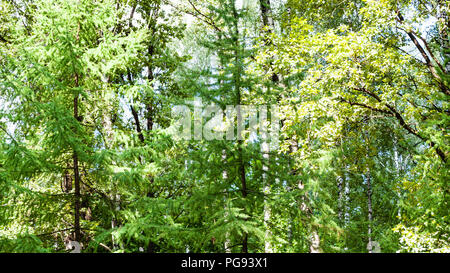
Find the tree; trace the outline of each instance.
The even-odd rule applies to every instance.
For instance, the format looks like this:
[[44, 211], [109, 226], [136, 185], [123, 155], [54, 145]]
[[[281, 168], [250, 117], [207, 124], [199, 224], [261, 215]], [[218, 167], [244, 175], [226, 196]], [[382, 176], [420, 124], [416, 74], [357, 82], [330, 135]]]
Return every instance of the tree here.
[[[450, 61], [448, 1], [389, 0], [305, 1], [247, 0], [128, 1], [50, 0], [2, 0], [0, 11], [0, 252], [68, 252], [71, 245], [81, 243], [81, 252], [243, 252], [410, 252], [449, 252], [448, 130], [449, 66]], [[194, 128], [179, 128], [181, 114], [183, 119]]]

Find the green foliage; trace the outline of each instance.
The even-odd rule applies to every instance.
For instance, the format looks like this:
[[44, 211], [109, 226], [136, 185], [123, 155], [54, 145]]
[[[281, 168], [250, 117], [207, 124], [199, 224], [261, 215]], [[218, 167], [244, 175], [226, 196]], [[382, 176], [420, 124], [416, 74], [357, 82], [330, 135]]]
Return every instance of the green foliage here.
[[[449, 184], [448, 183], [450, 54], [448, 35], [448, 6], [445, 1], [379, 1], [273, 1], [262, 11], [260, 0], [242, 1], [194, 0], [190, 1], [132, 0], [61, 0], [1, 1], [0, 9], [0, 252], [66, 252], [64, 243], [75, 238], [79, 220], [82, 252], [316, 252], [367, 252], [368, 242], [376, 241], [383, 252], [449, 252]], [[243, 140], [180, 140], [170, 132], [175, 121], [171, 114], [174, 105], [186, 105], [193, 111], [193, 98], [201, 98], [203, 105], [216, 104], [223, 109], [228, 105], [278, 105], [281, 113], [280, 148], [269, 152], [262, 150], [267, 143], [261, 135], [245, 135]], [[274, 21], [273, 25], [262, 20], [265, 16]]]

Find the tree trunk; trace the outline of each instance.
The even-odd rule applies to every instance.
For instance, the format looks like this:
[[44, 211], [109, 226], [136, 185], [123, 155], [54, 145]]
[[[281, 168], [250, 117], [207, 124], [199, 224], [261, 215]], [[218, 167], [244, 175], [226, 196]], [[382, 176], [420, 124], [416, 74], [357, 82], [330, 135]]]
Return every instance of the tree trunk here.
[[267, 197], [270, 193], [270, 184], [268, 170], [269, 172], [269, 145], [267, 141], [267, 131], [263, 131], [261, 136], [262, 140], [261, 146], [262, 145], [263, 158], [262, 175], [263, 183], [264, 189], [263, 187], [264, 197], [264, 222], [266, 231], [265, 234], [265, 253], [272, 253], [273, 251], [272, 246], [270, 240], [272, 235], [271, 233], [270, 226], [271, 210], [267, 201], [268, 197]]
[[[310, 223], [310, 239], [309, 243], [310, 247], [310, 253], [320, 253], [320, 237], [317, 229], [314, 225]], [[309, 206], [307, 202], [308, 202], [308, 197], [306, 192], [302, 198], [300, 205], [300, 210], [307, 215], [308, 218], [311, 219], [313, 215], [313, 211], [312, 210]], [[291, 139], [291, 143], [290, 147], [291, 153], [296, 153], [298, 150], [298, 145], [297, 141]], [[304, 185], [302, 181], [299, 181], [298, 186], [299, 190], [304, 190]]]
[[367, 182], [367, 186], [368, 206], [368, 222], [369, 220], [368, 227], [368, 249], [369, 253], [372, 253], [372, 246], [373, 248], [372, 239], [372, 224], [373, 218], [372, 220], [373, 215], [372, 206], [372, 193], [371, 176], [369, 168], [367, 171], [367, 176], [366, 178]]
[[[441, 46], [444, 62], [447, 61], [447, 63], [444, 63], [444, 69], [447, 70], [443, 72], [447, 74], [447, 76], [450, 72], [450, 39], [449, 35], [450, 27], [450, 19], [448, 14], [444, 7], [439, 6], [438, 8], [438, 12], [437, 17], [444, 23], [439, 29], [439, 33]], [[441, 1], [445, 3], [448, 1]]]
[[340, 222], [343, 222], [343, 193], [344, 195], [343, 187], [343, 183], [344, 181], [343, 176], [339, 176], [337, 179], [338, 195], [338, 218]]
[[[225, 234], [225, 238], [224, 247], [225, 253], [231, 253], [231, 242], [229, 237], [229, 233], [228, 232]], [[222, 177], [225, 182], [226, 182], [228, 178], [228, 174], [226, 168], [224, 171], [223, 169]], [[226, 149], [222, 150], [222, 160], [225, 165], [226, 159]], [[227, 197], [225, 195], [225, 204], [224, 208], [225, 212], [225, 218], [227, 218], [228, 217], [226, 199], [227, 201]]]
[[[80, 242], [81, 240], [80, 214], [81, 205], [80, 201], [81, 197], [80, 180], [79, 168], [78, 155], [75, 149], [74, 148], [73, 155], [73, 167], [74, 171], [75, 197], [75, 203], [74, 201], [75, 211], [74, 228], [75, 233], [74, 240]], [[76, 94], [74, 98], [74, 117], [77, 121], [78, 119], [78, 94]], [[78, 76], [76, 76], [76, 84], [78, 87]]]
[[[261, 13], [262, 21], [264, 27], [269, 27], [273, 29], [274, 28], [274, 24], [272, 16], [272, 11], [271, 7], [270, 0], [259, 0]], [[270, 28], [269, 31], [271, 31]]]
[[[263, 181], [264, 187], [263, 192], [267, 197], [270, 193], [270, 184], [268, 179], [268, 175], [269, 167], [268, 169], [269, 159], [269, 151], [270, 151], [268, 142], [268, 133], [265, 129], [265, 125], [260, 126], [261, 138], [262, 142], [261, 144], [263, 156], [263, 164], [262, 168], [263, 174]], [[267, 28], [270, 33], [274, 27], [272, 16], [270, 0], [259, 0], [261, 13], [262, 22], [263, 28]], [[270, 226], [271, 211], [269, 206], [267, 202], [267, 198], [265, 196], [264, 207], [264, 220], [266, 232], [265, 235], [265, 249], [264, 247], [266, 253], [272, 253], [273, 251], [272, 246], [270, 242], [271, 233]], [[279, 78], [275, 74], [272, 78], [273, 83], [277, 83]], [[264, 117], [260, 117], [261, 121], [265, 122], [267, 118], [267, 110]]]
[[[80, 178], [79, 167], [78, 154], [75, 147], [73, 150], [73, 162], [75, 191], [74, 196], [75, 197], [74, 204], [75, 209], [74, 226], [74, 240], [80, 243], [81, 239], [80, 215], [81, 204], [80, 199], [81, 199]], [[75, 120], [79, 122], [79, 115], [78, 110], [79, 96], [78, 91], [74, 94], [73, 105], [73, 115]], [[77, 72], [75, 72], [75, 87], [78, 88], [79, 86], [79, 76]], [[76, 36], [76, 41], [79, 42], [80, 23], [78, 23], [78, 28]]]
[[[239, 19], [235, 4], [235, 1], [233, 1], [231, 6], [233, 14], [234, 22], [234, 56], [236, 69], [234, 72], [234, 87], [236, 96], [237, 114], [237, 124], [242, 124], [241, 122], [243, 118], [240, 105], [241, 105], [241, 79], [242, 73], [241, 64], [241, 45], [239, 39], [240, 34], [239, 29], [238, 23]], [[247, 184], [246, 180], [245, 167], [243, 159], [243, 141], [239, 135], [238, 138], [238, 149], [239, 163], [238, 161], [239, 175], [238, 173], [241, 183], [241, 187], [242, 197], [245, 199], [247, 196]], [[248, 253], [248, 234], [245, 232], [243, 236], [242, 243], [242, 253]]]

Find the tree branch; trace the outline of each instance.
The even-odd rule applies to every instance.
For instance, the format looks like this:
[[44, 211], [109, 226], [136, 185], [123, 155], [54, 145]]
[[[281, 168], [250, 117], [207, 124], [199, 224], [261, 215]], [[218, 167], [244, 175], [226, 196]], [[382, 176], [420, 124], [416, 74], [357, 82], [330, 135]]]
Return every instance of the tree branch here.
[[191, 5], [195, 12], [190, 11], [186, 10], [182, 10], [178, 7], [168, 2], [168, 4], [174, 8], [179, 11], [181, 11], [192, 16], [209, 25], [215, 30], [218, 32], [223, 32], [214, 22], [213, 20], [204, 14], [193, 4], [191, 0], [188, 0], [189, 4]]
[[340, 102], [344, 102], [352, 106], [359, 106], [373, 111], [382, 113], [391, 115], [391, 112], [389, 111], [376, 108], [360, 103], [350, 101], [346, 100], [343, 98], [340, 97], [338, 98]]
[[[429, 53], [436, 62], [439, 67], [441, 67], [439, 62], [436, 61], [436, 59], [430, 50], [425, 40], [423, 39], [414, 32], [413, 31], [404, 29], [400, 27], [397, 27], [400, 29], [406, 32], [408, 36], [411, 40], [422, 56], [424, 58], [426, 66], [427, 66], [434, 78], [438, 81], [441, 91], [445, 93], [446, 95], [450, 95], [450, 91], [444, 84], [442, 78], [432, 63], [430, 58], [428, 55]], [[397, 10], [397, 21], [401, 24], [405, 23], [404, 22], [404, 18], [400, 12], [401, 11]], [[420, 44], [416, 36], [423, 41], [427, 49], [428, 53], [428, 54]], [[444, 72], [445, 70], [440, 69]]]
[[[391, 115], [392, 115], [396, 118], [400, 125], [402, 127], [411, 134], [417, 137], [423, 141], [425, 141], [423, 142], [429, 141], [431, 147], [436, 149], [436, 152], [443, 162], [445, 163], [447, 162], [445, 153], [431, 140], [423, 136], [409, 125], [406, 123], [402, 115], [392, 106], [387, 103], [384, 103], [384, 106], [388, 108]], [[380, 97], [374, 93], [369, 91], [365, 88], [352, 88], [354, 89], [365, 93], [377, 100], [378, 102], [382, 103], [382, 101]]]

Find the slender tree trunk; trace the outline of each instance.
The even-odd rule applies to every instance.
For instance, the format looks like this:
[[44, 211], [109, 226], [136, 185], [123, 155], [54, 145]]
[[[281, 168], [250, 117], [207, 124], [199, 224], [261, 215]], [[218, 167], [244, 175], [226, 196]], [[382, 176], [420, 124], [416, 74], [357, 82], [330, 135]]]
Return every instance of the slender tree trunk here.
[[344, 195], [343, 187], [343, 183], [344, 181], [343, 176], [339, 176], [337, 179], [338, 195], [338, 218], [341, 223], [343, 220], [343, 193]]
[[[140, 121], [138, 111], [135, 109], [133, 105], [130, 106], [130, 107], [134, 121], [135, 121], [136, 131], [138, 134], [139, 139], [142, 144], [146, 143], [145, 142], [144, 136], [142, 132], [141, 122]], [[130, 71], [128, 71], [127, 74], [127, 79], [130, 85], [131, 84], [133, 83], [133, 79]], [[142, 162], [141, 158], [138, 159]]]
[[347, 172], [349, 167], [347, 166], [346, 168], [346, 172], [344, 178], [344, 226], [347, 226], [350, 221], [350, 205], [349, 207], [350, 201], [350, 180], [348, 176], [348, 172]]
[[[239, 106], [241, 105], [241, 79], [242, 75], [241, 60], [241, 45], [239, 39], [240, 34], [238, 25], [239, 19], [234, 0], [230, 2], [233, 14], [234, 22], [234, 54], [236, 70], [234, 72], [234, 87], [236, 96], [237, 114], [237, 121], [239, 125], [243, 119], [241, 109]], [[239, 172], [239, 176], [241, 183], [241, 190], [243, 198], [246, 199], [247, 195], [247, 184], [246, 180], [245, 167], [243, 159], [243, 141], [239, 135], [238, 138], [238, 154], [239, 160], [238, 164]], [[243, 236], [242, 243], [242, 253], [248, 253], [248, 233], [245, 232]]]
[[[241, 182], [241, 189], [243, 198], [246, 199], [247, 195], [247, 186], [246, 179], [245, 168], [243, 160], [243, 152], [242, 145], [243, 147], [243, 142], [244, 141], [240, 140], [238, 145], [239, 145], [238, 151], [239, 155], [239, 174]], [[248, 235], [245, 231], [243, 238], [242, 247], [242, 252], [244, 253], [248, 253]], [[238, 110], [238, 121], [239, 119], [239, 112]]]
[[450, 20], [449, 16], [448, 11], [445, 10], [444, 3], [448, 3], [448, 1], [440, 1], [443, 2], [438, 8], [438, 12], [437, 16], [442, 22], [446, 22], [439, 28], [439, 32], [441, 41], [440, 41], [442, 49], [444, 60], [447, 60], [447, 64], [446, 62], [444, 69], [447, 70], [443, 72], [447, 74], [447, 76], [450, 72], [450, 39], [449, 35], [450, 29]]
[[[154, 123], [153, 102], [153, 98], [151, 97], [147, 97], [145, 102], [146, 106], [147, 129], [147, 130], [152, 132]], [[148, 72], [147, 78], [150, 83], [155, 79], [152, 65], [147, 66]], [[148, 49], [148, 55], [151, 56], [154, 54], [154, 48], [151, 44]]]
[[398, 198], [397, 203], [398, 209], [397, 214], [399, 220], [401, 217], [401, 197], [402, 199], [400, 188], [401, 190], [401, 187], [399, 181], [400, 176], [401, 178], [401, 173], [402, 171], [400, 165], [400, 159], [398, 151], [398, 141], [396, 135], [394, 138], [393, 148], [394, 154], [394, 162], [396, 170], [395, 171], [395, 178], [398, 186], [397, 187], [398, 192], [397, 196]]
[[[266, 196], [270, 195], [270, 184], [268, 179], [269, 163], [269, 154], [268, 133], [265, 129], [265, 125], [262, 125], [263, 129], [264, 130], [260, 130], [262, 135], [261, 134], [262, 144], [261, 142], [263, 157], [263, 179], [264, 187], [263, 191]], [[274, 27], [274, 23], [272, 17], [271, 7], [270, 0], [259, 0], [260, 6], [262, 22], [262, 26], [267, 29], [269, 33], [271, 32]], [[266, 253], [272, 253], [273, 251], [270, 241], [271, 234], [270, 225], [271, 211], [267, 201], [267, 196], [265, 197], [264, 204], [264, 220], [266, 232], [265, 235], [265, 249], [264, 247]], [[273, 83], [278, 83], [278, 76], [274, 74], [272, 78]], [[261, 120], [265, 121], [267, 118], [267, 110], [264, 118], [260, 117]]]
[[[224, 247], [225, 253], [231, 253], [231, 242], [229, 237], [229, 233], [228, 232], [225, 234], [225, 238]], [[226, 168], [222, 173], [222, 177], [225, 182], [228, 180], [228, 174]], [[226, 159], [226, 149], [222, 150], [222, 160], [225, 165]], [[225, 218], [229, 217], [228, 216], [226, 200], [227, 200], [227, 196], [225, 196], [225, 203], [224, 207], [225, 211]]]
[[[145, 102], [146, 108], [147, 130], [149, 132], [153, 130], [154, 122], [153, 102], [153, 98], [151, 97], [147, 97]], [[147, 247], [147, 253], [154, 253], [157, 251], [158, 245], [150, 239], [148, 246]], [[151, 82], [155, 79], [154, 78], [153, 68], [150, 64], [148, 67], [148, 81]], [[147, 197], [154, 198], [155, 194], [152, 188], [151, 188], [150, 188], [147, 194]], [[150, 57], [154, 54], [154, 50], [153, 46], [149, 46], [148, 53]], [[150, 187], [151, 187], [154, 181], [154, 177], [149, 176]]]
[[[74, 148], [73, 155], [73, 167], [74, 171], [75, 197], [75, 216], [74, 223], [75, 235], [74, 240], [80, 242], [81, 240], [80, 214], [81, 205], [80, 201], [81, 197], [80, 180], [79, 168], [78, 155], [75, 149]], [[78, 94], [76, 94], [74, 98], [74, 117], [77, 121], [78, 119]], [[76, 82], [78, 86], [78, 76], [76, 76]]]
[[[367, 194], [368, 216], [368, 243], [367, 248], [369, 253], [373, 252], [372, 232], [373, 220], [372, 199], [372, 185], [370, 168], [370, 164], [367, 163], [367, 169], [365, 177], [367, 185]], [[365, 142], [367, 150], [366, 155], [368, 161], [369, 159], [370, 154], [369, 156], [370, 143], [369, 134], [366, 130], [364, 133], [365, 137]]]
[[[114, 138], [113, 125], [113, 121], [111, 115], [113, 111], [110, 101], [107, 98], [109, 97], [104, 97], [105, 102], [105, 106], [103, 110], [102, 117], [102, 121], [105, 134], [105, 148], [110, 149], [113, 143]], [[112, 190], [111, 199], [113, 204], [115, 204], [115, 211], [120, 211], [120, 195], [117, 194], [117, 187], [115, 183], [113, 183]], [[116, 228], [118, 224], [117, 221], [116, 216], [113, 216], [111, 220], [111, 227], [112, 229]], [[113, 235], [111, 235], [112, 245], [113, 250], [118, 248]], [[107, 90], [109, 82], [109, 78], [104, 81], [105, 86], [103, 87]]]
[[373, 218], [372, 220], [373, 215], [372, 206], [372, 193], [371, 176], [369, 168], [367, 171], [367, 176], [366, 178], [367, 182], [367, 186], [368, 206], [368, 221], [369, 219], [368, 228], [368, 249], [369, 253], [372, 253], [372, 246], [373, 248], [372, 239], [372, 226]]
[[274, 27], [274, 24], [272, 16], [272, 10], [270, 0], [259, 0], [260, 8], [261, 12], [262, 22], [264, 27]]
[[272, 246], [270, 240], [272, 235], [270, 228], [271, 210], [267, 200], [270, 193], [270, 184], [268, 170], [269, 172], [269, 145], [267, 142], [267, 132], [263, 132], [262, 137], [263, 143], [262, 141], [263, 163], [262, 169], [263, 173], [262, 176], [264, 188], [263, 191], [265, 196], [264, 199], [264, 220], [266, 232], [265, 233], [265, 253], [272, 253], [273, 251]]
[[[317, 228], [313, 225], [311, 224], [309, 232], [310, 232], [310, 239], [309, 243], [310, 253], [320, 253], [320, 237]], [[305, 194], [302, 198], [300, 205], [300, 210], [307, 215], [308, 218], [311, 219], [313, 215], [313, 211], [312, 210], [309, 206], [307, 202], [308, 202], [308, 197], [306, 192]], [[297, 141], [291, 139], [291, 142], [290, 149], [292, 153], [296, 153], [298, 150], [298, 145]], [[301, 191], [302, 190], [304, 189], [304, 185], [302, 181], [299, 181], [298, 187]]]
[[[344, 212], [343, 206], [344, 188], [343, 190], [344, 179], [344, 175], [340, 170], [337, 178], [338, 196], [338, 219], [340, 224], [344, 223], [343, 222], [343, 210]], [[342, 148], [343, 143], [342, 138], [341, 136], [340, 142], [336, 143], [336, 145], [339, 145], [341, 149], [342, 153], [342, 158], [345, 158], [344, 153], [343, 146]]]
[[[74, 196], [75, 197], [74, 204], [75, 209], [74, 226], [74, 231], [75, 233], [74, 240], [80, 242], [81, 240], [80, 214], [81, 204], [80, 200], [81, 198], [80, 180], [79, 165], [78, 154], [75, 147], [73, 153], [73, 162], [75, 191]], [[74, 95], [73, 104], [73, 115], [75, 120], [79, 121], [78, 105], [79, 101], [79, 95], [77, 91]], [[79, 76], [77, 72], [75, 72], [75, 87], [79, 87]], [[78, 28], [76, 36], [76, 40], [78, 43], [79, 39], [80, 23], [78, 23]]]

